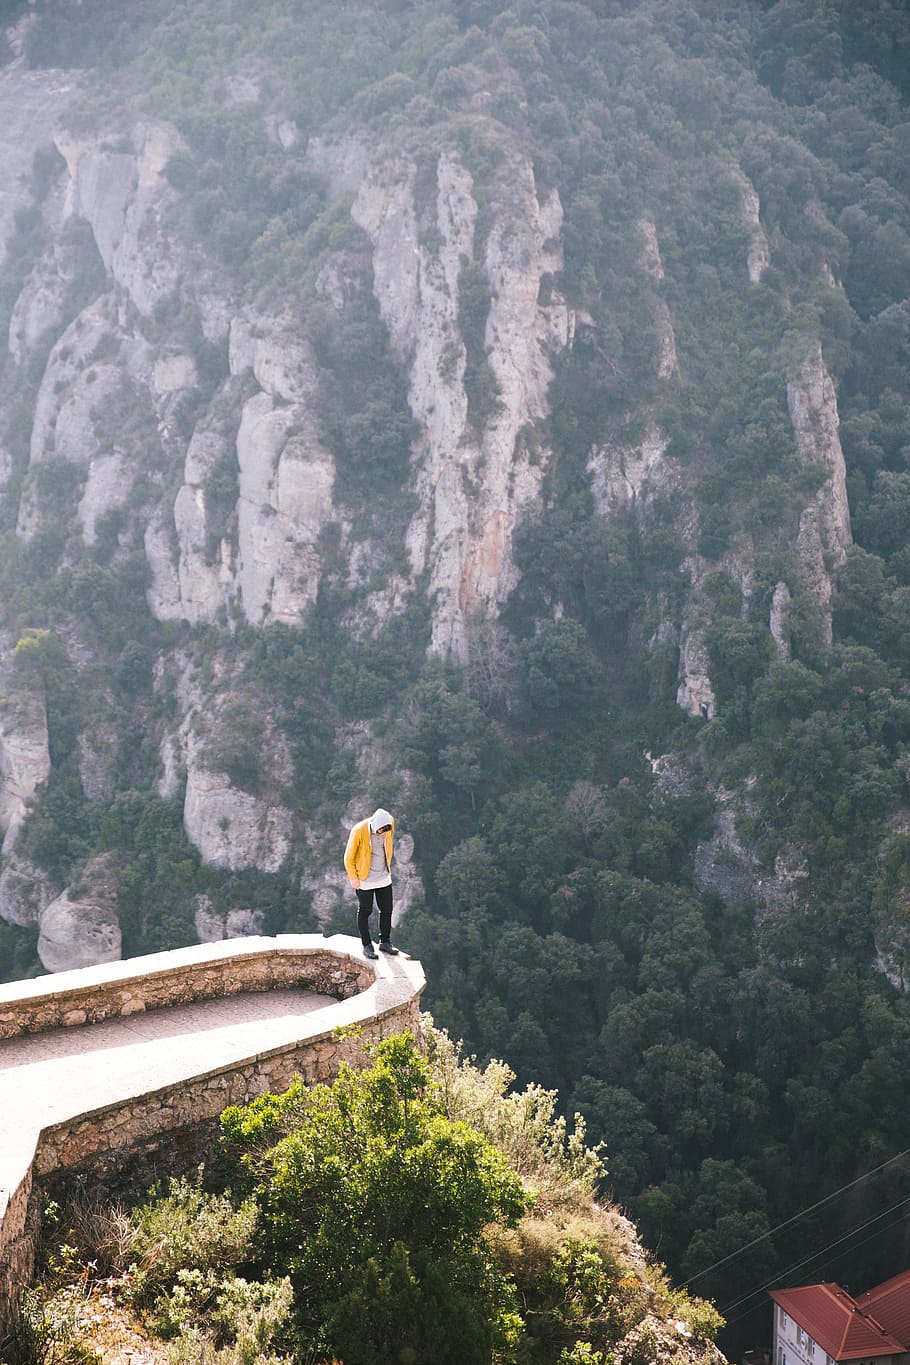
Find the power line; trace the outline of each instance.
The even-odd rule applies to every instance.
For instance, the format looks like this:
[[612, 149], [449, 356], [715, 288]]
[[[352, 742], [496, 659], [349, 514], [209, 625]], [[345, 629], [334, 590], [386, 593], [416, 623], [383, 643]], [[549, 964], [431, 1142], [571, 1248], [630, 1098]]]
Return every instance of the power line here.
[[[855, 1245], [856, 1246], [849, 1249], [851, 1253], [875, 1238], [881, 1236], [883, 1232], [889, 1231], [903, 1221], [904, 1215], [901, 1215], [890, 1224], [887, 1228], [878, 1230], [870, 1234]], [[731, 1319], [727, 1319], [726, 1326], [732, 1326], [742, 1321], [760, 1308], [765, 1307], [764, 1303], [760, 1301]], [[752, 1294], [764, 1292], [764, 1290], [755, 1290]], [[765, 1288], [770, 1288], [773, 1282], [769, 1282]], [[744, 1297], [747, 1298], [752, 1296], [750, 1294]], [[816, 1254], [819, 1255], [825, 1254], [822, 1252]], [[785, 1271], [782, 1274], [790, 1273]], [[739, 1302], [744, 1302], [744, 1299]]]
[[[910, 1195], [905, 1195], [890, 1207], [856, 1225], [844, 1234], [827, 1244], [820, 1250], [778, 1272], [767, 1282], [758, 1288], [753, 1290], [727, 1306], [727, 1311], [731, 1311], [757, 1293], [763, 1292], [777, 1281], [825, 1255], [829, 1251], [876, 1222], [892, 1213], [896, 1208], [910, 1202]], [[725, 1309], [719, 1309], [723, 1313]]]
[[847, 1191], [910, 1153], [909, 1147], [881, 1164], [833, 1192], [797, 1214], [785, 1220], [735, 1251], [725, 1256], [689, 1278], [682, 1287], [687, 1288], [699, 1279], [762, 1242], [778, 1232], [818, 1209]]
[[[823, 1256], [833, 1248], [848, 1240], [854, 1235], [892, 1213], [899, 1207], [910, 1202], [910, 1195], [906, 1195], [888, 1208], [858, 1224], [825, 1246], [820, 1250], [778, 1272], [766, 1283], [719, 1310], [724, 1316], [755, 1295], [763, 1292], [786, 1276]], [[858, 1246], [864, 1245], [861, 1241]]]

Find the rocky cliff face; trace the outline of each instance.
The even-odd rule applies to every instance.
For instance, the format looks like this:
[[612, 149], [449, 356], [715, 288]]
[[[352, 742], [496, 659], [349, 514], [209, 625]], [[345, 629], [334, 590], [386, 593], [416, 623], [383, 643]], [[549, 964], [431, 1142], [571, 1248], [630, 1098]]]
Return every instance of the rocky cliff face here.
[[[12, 67], [0, 72], [0, 164], [7, 189], [0, 203], [0, 236], [11, 237], [17, 206], [40, 216], [40, 247], [29, 256], [10, 313], [6, 383], [11, 393], [26, 371], [37, 376], [24, 456], [0, 450], [7, 514], [20, 544], [37, 554], [49, 529], [66, 517], [88, 553], [124, 558], [141, 546], [148, 608], [157, 621], [230, 635], [239, 628], [300, 627], [327, 577], [327, 535], [345, 559], [349, 584], [366, 583], [378, 543], [341, 479], [320, 409], [321, 364], [311, 341], [289, 312], [252, 302], [213, 261], [191, 223], [169, 165], [192, 154], [173, 126], [151, 121], [74, 131], [65, 117], [81, 81]], [[430, 651], [465, 660], [472, 623], [494, 619], [518, 581], [513, 545], [524, 516], [541, 506], [551, 455], [547, 429], [554, 365], [594, 319], [570, 308], [561, 292], [563, 207], [556, 189], [540, 191], [529, 156], [513, 145], [481, 197], [465, 160], [451, 148], [436, 156], [430, 177], [418, 160], [364, 137], [310, 138], [305, 158], [332, 203], [362, 232], [367, 254], [355, 267], [347, 244], [326, 252], [314, 291], [324, 307], [340, 313], [355, 273], [370, 287], [406, 385], [415, 434], [410, 453], [405, 563], [371, 591], [368, 635], [421, 599], [431, 605]], [[298, 847], [338, 841], [336, 831], [307, 829], [286, 796], [291, 760], [279, 727], [266, 717], [265, 787], [247, 791], [218, 760], [212, 735], [240, 685], [228, 667], [204, 679], [183, 655], [165, 652], [155, 661], [155, 689], [165, 716], [151, 722], [161, 763], [153, 783], [165, 798], [183, 792], [183, 828], [207, 864], [232, 872], [286, 868]], [[678, 619], [660, 629], [679, 649], [678, 704], [694, 716], [712, 717], [716, 704], [705, 634], [712, 611], [703, 584], [718, 567], [697, 553], [698, 508], [692, 472], [671, 455], [655, 403], [640, 417], [637, 440], [594, 446], [587, 457], [591, 495], [604, 522], [641, 515], [660, 498], [674, 502], [690, 587]], [[835, 392], [816, 344], [788, 383], [789, 405], [799, 458], [821, 481], [801, 514], [798, 546], [805, 590], [817, 604], [830, 641], [831, 574], [842, 561], [850, 534]], [[39, 701], [14, 695], [0, 718], [0, 817], [6, 855], [0, 913], [16, 924], [73, 911], [73, 895], [31, 878], [13, 854], [22, 822], [51, 773], [46, 724]], [[655, 382], [669, 393], [680, 372], [657, 224], [645, 216], [637, 221], [638, 271], [647, 284], [656, 337]], [[104, 713], [104, 683], [78, 742], [83, 794], [100, 803], [112, 796], [119, 730]], [[756, 285], [770, 261], [757, 194], [737, 166], [731, 172], [749, 242], [745, 278]], [[721, 559], [748, 607], [754, 556], [749, 536], [740, 536]], [[292, 120], [272, 110], [261, 114], [272, 145], [298, 157], [301, 138]], [[789, 589], [778, 584], [768, 622], [779, 656], [787, 658]], [[337, 904], [343, 883], [336, 870], [302, 876], [324, 914]], [[464, 331], [467, 275], [484, 303], [476, 337]], [[67, 952], [42, 921], [42, 960], [62, 966]], [[472, 402], [468, 373], [485, 366], [491, 402]], [[73, 645], [72, 662], [83, 681], [90, 675], [90, 652]], [[40, 186], [31, 173], [35, 152], [43, 159]], [[404, 902], [420, 888], [410, 868]], [[98, 952], [117, 951], [113, 930]], [[372, 769], [360, 774], [366, 802]]]
[[102, 855], [87, 862], [78, 884], [69, 888], [50, 902], [41, 912], [38, 951], [43, 966], [50, 972], [65, 970], [119, 959], [121, 955], [121, 935], [117, 912], [118, 877], [115, 863], [110, 855]]
[[35, 795], [50, 774], [50, 758], [48, 746], [47, 720], [43, 697], [39, 693], [16, 689], [7, 693], [0, 714], [0, 818], [4, 831], [3, 853], [8, 853], [14, 847], [19, 830]]
[[801, 514], [797, 547], [807, 590], [820, 609], [824, 642], [830, 645], [832, 637], [831, 616], [832, 574], [843, 565], [852, 539], [846, 485], [846, 470], [840, 441], [836, 394], [822, 357], [820, 347], [815, 346], [803, 361], [797, 376], [788, 382], [788, 403], [800, 458], [804, 466], [818, 471], [821, 486]]
[[[170, 159], [186, 150], [174, 129], [154, 123], [92, 135], [67, 131], [62, 113], [78, 86], [50, 74], [33, 83], [9, 73], [3, 97], [18, 110], [3, 154], [7, 184], [36, 152], [56, 161], [52, 185], [41, 200], [47, 243], [21, 283], [10, 322], [10, 359], [21, 368], [45, 351], [16, 506], [16, 534], [23, 544], [36, 543], [60, 507], [47, 492], [55, 480], [66, 485], [66, 503], [85, 547], [95, 547], [107, 528], [138, 527], [149, 572], [148, 605], [157, 620], [219, 626], [238, 616], [253, 628], [275, 621], [296, 628], [319, 590], [321, 537], [328, 524], [342, 521], [350, 563], [370, 546], [338, 497], [336, 461], [320, 436], [318, 365], [309, 342], [281, 316], [250, 310], [219, 285], [195, 244], [173, 239], [177, 194], [164, 174]], [[374, 605], [380, 621], [397, 612], [421, 579], [434, 603], [431, 649], [464, 656], [468, 620], [497, 610], [516, 582], [511, 539], [523, 511], [537, 499], [547, 452], [530, 446], [528, 434], [545, 418], [553, 355], [569, 343], [573, 318], [556, 290], [541, 302], [543, 280], [561, 268], [561, 206], [554, 190], [538, 199], [530, 162], [516, 155], [507, 166], [481, 243], [471, 174], [453, 153], [439, 157], [431, 203], [417, 206], [414, 164], [404, 157], [390, 161], [360, 143], [314, 143], [309, 154], [331, 194], [352, 194], [350, 213], [370, 241], [372, 286], [396, 354], [408, 377], [408, 400], [419, 430], [412, 457], [413, 514], [405, 536], [411, 576], [391, 581]], [[291, 854], [295, 814], [278, 800], [242, 790], [212, 764], [193, 728], [214, 698], [180, 670], [163, 665], [158, 682], [180, 714], [161, 739], [160, 791], [170, 795], [185, 783], [184, 828], [206, 862], [221, 868], [276, 871]], [[2, 822], [10, 852], [26, 810], [50, 771], [40, 706], [9, 707], [2, 740]], [[459, 280], [465, 265], [476, 260], [490, 297], [483, 341], [498, 398], [482, 420], [470, 413], [464, 382], [466, 351], [459, 329]], [[203, 340], [227, 353], [227, 375], [205, 398], [196, 354], [156, 324], [156, 314], [178, 290], [198, 312]], [[81, 737], [85, 795], [100, 799], [105, 785], [97, 720]], [[33, 896], [10, 874], [3, 912], [14, 921], [33, 919]], [[94, 273], [99, 287], [75, 312], [67, 308], [72, 276]], [[67, 259], [66, 232], [77, 221], [92, 231], [79, 260]], [[40, 950], [46, 965], [61, 966], [61, 950], [43, 933]], [[272, 777], [287, 768], [287, 756], [272, 756]], [[344, 276], [345, 262], [325, 271], [327, 281]], [[2, 225], [10, 228], [16, 203], [9, 202]], [[33, 193], [23, 181], [20, 203], [29, 205]], [[182, 413], [197, 412], [188, 433]]]
[[[475, 241], [478, 210], [470, 174], [453, 154], [439, 157], [434, 199], [427, 212], [431, 230], [420, 231], [414, 196], [415, 167], [404, 161], [389, 165], [351, 150], [319, 147], [318, 161], [335, 184], [357, 185], [350, 214], [372, 241], [374, 290], [392, 342], [408, 369], [410, 406], [421, 432], [413, 455], [414, 488], [420, 504], [408, 530], [407, 543], [413, 576], [427, 574], [434, 603], [432, 647], [464, 658], [466, 623], [473, 614], [495, 613], [516, 582], [510, 544], [517, 521], [539, 493], [542, 460], [533, 462], [523, 434], [545, 418], [553, 355], [568, 344], [571, 313], [558, 293], [540, 303], [541, 280], [561, 270], [560, 227], [563, 213], [555, 190], [539, 201], [530, 162], [516, 157], [505, 169], [485, 243]], [[471, 420], [464, 380], [467, 350], [459, 329], [459, 281], [463, 263], [479, 258], [491, 300], [482, 340], [499, 394], [494, 412], [481, 424]]]
[[12, 61], [0, 73], [0, 156], [4, 168], [3, 185], [0, 195], [0, 241], [4, 246], [13, 229], [16, 211], [29, 201], [23, 183], [30, 179], [35, 152], [46, 151], [67, 109], [85, 86], [81, 76], [70, 73], [25, 71], [14, 55]]
[[[234, 603], [254, 627], [268, 620], [297, 625], [316, 594], [319, 566], [317, 544], [322, 528], [333, 519], [334, 459], [320, 442], [315, 412], [316, 390], [315, 364], [309, 347], [276, 318], [237, 316], [230, 321], [228, 340], [230, 375], [205, 416], [197, 423], [186, 450], [182, 484], [172, 504], [157, 509], [145, 532], [145, 545], [152, 574], [150, 605], [159, 620], [183, 620], [195, 624], [213, 622]], [[215, 470], [236, 460], [238, 470], [233, 535], [222, 534], [214, 523], [210, 483]], [[178, 357], [170, 361], [183, 388], [192, 388], [192, 357], [183, 357], [183, 369], [177, 369]]]

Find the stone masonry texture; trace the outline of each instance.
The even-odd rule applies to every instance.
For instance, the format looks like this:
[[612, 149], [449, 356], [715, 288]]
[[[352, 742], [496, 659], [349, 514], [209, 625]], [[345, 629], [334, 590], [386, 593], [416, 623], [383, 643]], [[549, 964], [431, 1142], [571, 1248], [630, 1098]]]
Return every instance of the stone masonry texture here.
[[[0, 1122], [0, 1320], [6, 1320], [33, 1273], [42, 1202], [52, 1189], [56, 1198], [75, 1183], [126, 1189], [140, 1172], [192, 1170], [224, 1107], [286, 1088], [297, 1074], [309, 1085], [333, 1079], [342, 1061], [362, 1066], [369, 1044], [403, 1030], [420, 1037], [419, 998], [426, 982], [419, 964], [404, 957], [367, 964], [356, 941], [345, 936], [289, 935], [276, 938], [235, 939], [81, 969], [0, 987], [0, 1110], [8, 1116]], [[56, 1052], [62, 1058], [73, 1096], [37, 1093]], [[131, 1048], [144, 1060], [130, 1080], [117, 1079], [116, 1059], [130, 1055]]]

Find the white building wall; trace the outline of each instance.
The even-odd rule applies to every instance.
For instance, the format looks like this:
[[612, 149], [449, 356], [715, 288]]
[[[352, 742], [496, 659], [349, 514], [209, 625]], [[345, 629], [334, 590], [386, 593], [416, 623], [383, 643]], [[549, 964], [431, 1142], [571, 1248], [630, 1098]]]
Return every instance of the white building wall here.
[[[832, 1358], [776, 1303], [774, 1309], [774, 1328], [772, 1365], [833, 1365]], [[888, 1365], [888, 1361], [884, 1360], [879, 1365]]]

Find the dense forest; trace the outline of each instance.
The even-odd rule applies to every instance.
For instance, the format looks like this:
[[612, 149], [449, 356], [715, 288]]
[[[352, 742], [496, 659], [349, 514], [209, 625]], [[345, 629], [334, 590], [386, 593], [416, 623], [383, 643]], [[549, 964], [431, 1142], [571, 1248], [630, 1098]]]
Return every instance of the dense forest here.
[[[175, 479], [150, 410], [124, 390], [96, 420], [150, 472], [86, 547], [70, 525], [79, 476], [64, 458], [27, 472], [36, 398], [53, 336], [23, 356], [7, 348], [0, 397], [11, 474], [0, 513], [0, 572], [15, 688], [45, 698], [51, 767], [19, 846], [57, 888], [76, 885], [89, 858], [113, 859], [124, 955], [190, 942], [199, 895], [221, 911], [256, 904], [267, 932], [316, 928], [308, 873], [341, 854], [337, 835], [299, 846], [277, 872], [209, 865], [184, 829], [182, 799], [154, 787], [161, 728], [175, 712], [158, 661], [179, 652], [224, 704], [206, 742], [237, 789], [269, 791], [263, 741], [277, 727], [292, 754], [282, 798], [308, 826], [336, 832], [351, 799], [367, 796], [354, 736], [368, 735], [385, 756], [368, 789], [411, 837], [424, 892], [396, 933], [426, 969], [431, 1014], [480, 1058], [503, 1057], [522, 1081], [553, 1087], [606, 1146], [607, 1186], [675, 1277], [718, 1302], [730, 1353], [766, 1338], [764, 1286], [835, 1278], [858, 1291], [910, 1265], [907, 1073], [910, 1066], [910, 113], [910, 8], [905, 0], [736, 0], [351, 0], [261, 0], [254, 20], [241, 0], [152, 0], [140, 6], [38, 4], [26, 41], [28, 67], [100, 73], [68, 115], [74, 135], [166, 118], [183, 140], [168, 162], [167, 234], [194, 247], [234, 297], [280, 314], [318, 358], [320, 436], [334, 457], [347, 520], [376, 537], [371, 568], [352, 583], [341, 525], [322, 527], [318, 593], [298, 624], [159, 620], [148, 607], [142, 509]], [[540, 284], [575, 309], [575, 343], [554, 355], [546, 415], [524, 437], [540, 490], [514, 531], [515, 588], [500, 610], [472, 620], [463, 652], [429, 649], [435, 605], [424, 581], [365, 639], [347, 623], [406, 566], [419, 426], [409, 403], [407, 360], [383, 320], [363, 231], [305, 153], [309, 143], [354, 134], [413, 165], [415, 203], [429, 202], [440, 157], [458, 152], [478, 204], [474, 259], [462, 259], [457, 302], [469, 422], [482, 431], [504, 400], [490, 352], [491, 284], [479, 263], [497, 211], [500, 176], [517, 154], [529, 159], [538, 197], [559, 193], [563, 268]], [[786, 386], [815, 347], [835, 387], [853, 543], [835, 566], [827, 618], [800, 565], [800, 515], [826, 478], [798, 449]], [[214, 395], [226, 411], [250, 397], [179, 289], [142, 319], [146, 336], [192, 350], [199, 384], [169, 419], [185, 444]], [[661, 489], [606, 511], [596, 492], [597, 451], [634, 448], [657, 426], [674, 473]], [[44, 206], [62, 158], [35, 158], [31, 206], [19, 211], [0, 280], [0, 311], [7, 320], [51, 231]], [[55, 250], [70, 262], [64, 315], [72, 319], [103, 288], [104, 266], [78, 215], [59, 230]], [[681, 640], [696, 584], [713, 702], [692, 716], [677, 704]], [[79, 781], [79, 735], [97, 721], [95, 678], [117, 734], [111, 791], [101, 798]], [[213, 467], [206, 492], [211, 536], [232, 532], [239, 476], [233, 455]], [[225, 97], [225, 74], [252, 79], [298, 132], [286, 148], [267, 133], [260, 103]], [[0, 922], [8, 978], [33, 970], [37, 929]], [[768, 259], [752, 279], [738, 176], [757, 194]], [[723, 816], [736, 827], [737, 878], [703, 858]], [[331, 308], [321, 282], [340, 255], [362, 283]], [[780, 584], [790, 601], [787, 649], [779, 649], [768, 620]], [[656, 225], [660, 269], [642, 269], [642, 220]], [[19, 533], [26, 485], [43, 521], [27, 540]], [[323, 926], [352, 933], [353, 909], [345, 901]], [[676, 364], [660, 364], [670, 317]]]

